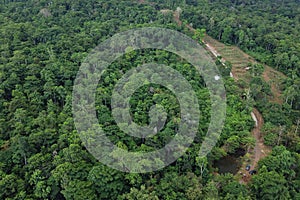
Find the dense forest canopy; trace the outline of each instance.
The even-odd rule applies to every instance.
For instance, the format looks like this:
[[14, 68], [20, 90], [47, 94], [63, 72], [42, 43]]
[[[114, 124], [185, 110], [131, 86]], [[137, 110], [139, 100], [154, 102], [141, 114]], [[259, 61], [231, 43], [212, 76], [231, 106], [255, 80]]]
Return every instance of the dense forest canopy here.
[[[255, 199], [300, 199], [300, 29], [300, 2], [296, 0], [264, 0], [256, 1], [234, 0], [230, 1], [220, 0], [155, 0], [143, 1], [127, 0], [121, 1], [83, 0], [3, 0], [0, 4], [0, 165], [0, 199]], [[107, 133], [108, 137], [120, 148], [142, 152], [146, 152], [161, 148], [176, 134], [180, 109], [176, 96], [165, 87], [155, 84], [148, 84], [138, 89], [130, 100], [131, 112], [134, 121], [139, 124], [149, 124], [148, 112], [153, 104], [160, 103], [167, 113], [167, 120], [164, 128], [155, 137], [143, 140], [126, 135], [116, 124], [111, 113], [111, 94], [115, 84], [127, 71], [144, 63], [154, 62], [167, 65], [180, 72], [192, 86], [197, 96], [201, 113], [196, 138], [185, 154], [169, 166], [158, 171], [144, 174], [125, 173], [112, 169], [97, 161], [85, 148], [74, 126], [72, 111], [72, 96], [73, 84], [80, 65], [93, 48], [116, 33], [134, 28], [151, 26], [168, 28], [187, 34], [200, 43], [203, 30], [209, 35], [228, 45], [235, 45], [263, 64], [252, 66], [255, 70], [248, 83], [235, 81], [230, 75], [230, 62], [225, 68], [219, 60], [215, 60], [225, 84], [227, 103], [225, 124], [219, 141], [207, 157], [199, 158], [198, 153], [209, 124], [211, 109], [210, 95], [200, 74], [185, 60], [170, 52], [154, 49], [140, 50], [129, 52], [111, 64], [98, 85], [96, 97], [96, 107], [99, 123]], [[262, 114], [264, 122], [261, 132], [264, 142], [271, 150], [267, 156], [258, 162], [257, 172], [247, 184], [241, 183], [239, 174], [219, 173], [215, 162], [227, 156], [235, 156], [242, 152], [238, 159], [247, 162], [247, 155], [255, 147], [255, 139], [251, 133], [256, 124], [250, 114], [255, 106]], [[287, 75], [280, 86], [282, 103], [272, 102], [272, 87], [261, 77], [264, 63]], [[168, 9], [174, 11], [180, 7], [183, 25], [179, 26], [174, 20], [171, 12], [160, 12]], [[186, 28], [186, 24], [202, 31], [193, 33]]]

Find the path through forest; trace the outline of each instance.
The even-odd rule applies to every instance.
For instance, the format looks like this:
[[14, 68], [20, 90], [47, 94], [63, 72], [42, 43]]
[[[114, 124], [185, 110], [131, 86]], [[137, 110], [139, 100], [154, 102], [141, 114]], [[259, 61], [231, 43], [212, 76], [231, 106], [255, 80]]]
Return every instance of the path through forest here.
[[246, 169], [246, 165], [250, 165], [250, 171], [255, 169], [257, 167], [258, 161], [268, 155], [271, 151], [270, 147], [264, 145], [264, 142], [261, 134], [261, 130], [263, 126], [264, 122], [263, 118], [260, 112], [255, 108], [254, 108], [252, 113], [251, 114], [252, 117], [255, 122], [255, 126], [253, 130], [252, 129], [252, 134], [255, 139], [255, 145], [253, 149], [250, 153], [250, 161], [243, 164], [240, 170], [238, 175], [240, 176], [240, 183], [247, 183], [251, 180], [251, 176]]
[[[245, 170], [247, 164], [251, 165], [250, 170], [254, 170], [257, 167], [258, 161], [266, 156], [270, 153], [271, 149], [264, 144], [263, 139], [261, 135], [261, 130], [264, 123], [263, 118], [260, 112], [255, 108], [251, 114], [252, 117], [255, 122], [255, 126], [253, 130], [252, 129], [252, 134], [255, 139], [255, 145], [252, 151], [249, 152], [250, 156], [250, 162], [244, 163], [240, 170], [240, 183], [247, 184], [251, 179], [251, 175]], [[232, 60], [227, 60], [232, 63], [232, 69], [231, 76], [236, 80], [241, 78], [250, 79], [247, 75], [247, 71], [244, 69], [249, 62], [256, 63], [256, 61], [250, 56], [240, 50], [236, 47], [232, 47], [232, 51], [235, 51], [234, 54], [239, 54], [240, 56], [239, 62], [232, 62]], [[205, 45], [207, 50], [212, 53], [214, 57], [222, 56], [221, 63], [225, 65], [226, 60], [217, 50], [215, 44], [218, 42], [206, 35], [203, 41]], [[276, 73], [278, 72], [270, 67], [269, 66], [265, 72], [264, 71], [263, 77], [268, 83], [270, 79], [269, 77], [271, 72]], [[277, 102], [280, 102], [280, 92], [277, 87], [271, 86], [274, 97]], [[180, 19], [180, 13], [176, 12], [173, 13], [174, 19], [178, 25], [182, 25], [182, 21]], [[190, 31], [195, 32], [194, 28], [187, 24], [186, 26]], [[215, 42], [209, 42], [213, 40]]]

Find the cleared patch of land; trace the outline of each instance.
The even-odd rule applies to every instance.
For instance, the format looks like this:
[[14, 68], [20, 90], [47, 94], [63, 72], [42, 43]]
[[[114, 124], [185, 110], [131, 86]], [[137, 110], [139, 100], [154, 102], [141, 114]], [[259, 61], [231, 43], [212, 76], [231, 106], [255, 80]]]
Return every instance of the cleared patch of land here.
[[[241, 50], [237, 47], [232, 45], [226, 45], [218, 41], [207, 35], [206, 34], [203, 40], [205, 44], [209, 45], [211, 49], [223, 58], [223, 62], [228, 60], [232, 65], [232, 73], [236, 80], [242, 80], [247, 83], [249, 83], [251, 79], [251, 74], [246, 69], [249, 63], [255, 64], [259, 63], [255, 59]], [[269, 102], [275, 102], [281, 104], [283, 102], [281, 97], [282, 93], [280, 90], [280, 85], [286, 77], [285, 75], [266, 65], [264, 65], [264, 71], [262, 77], [266, 83], [270, 85], [273, 96], [269, 98]]]
[[[215, 57], [222, 56], [221, 62], [224, 66], [226, 61], [229, 61], [232, 65], [231, 76], [236, 80], [241, 80], [245, 82], [249, 87], [252, 77], [250, 73], [247, 69], [249, 63], [254, 64], [259, 63], [253, 58], [247, 54], [237, 47], [232, 45], [226, 45], [218, 41], [207, 35], [204, 36], [203, 42], [207, 50]], [[250, 171], [256, 168], [259, 161], [266, 156], [271, 152], [271, 148], [265, 145], [263, 139], [261, 135], [261, 130], [263, 126], [264, 122], [263, 118], [260, 112], [254, 107], [252, 114], [255, 120], [256, 124], [252, 131], [252, 134], [255, 139], [255, 144], [254, 148], [249, 151], [246, 155], [248, 156], [247, 160], [243, 164], [237, 176], [239, 176], [240, 183], [247, 184], [251, 180], [251, 176], [246, 169], [246, 165], [251, 165]], [[282, 102], [280, 87], [280, 83], [286, 78], [283, 74], [268, 66], [264, 65], [264, 71], [262, 75], [262, 79], [270, 85], [273, 96], [268, 100], [271, 102], [275, 102], [281, 104]], [[178, 12], [174, 11], [173, 15], [174, 17], [174, 21], [180, 26], [182, 25], [182, 21], [180, 20], [180, 16]], [[191, 32], [195, 32], [194, 28], [187, 24], [186, 26]]]

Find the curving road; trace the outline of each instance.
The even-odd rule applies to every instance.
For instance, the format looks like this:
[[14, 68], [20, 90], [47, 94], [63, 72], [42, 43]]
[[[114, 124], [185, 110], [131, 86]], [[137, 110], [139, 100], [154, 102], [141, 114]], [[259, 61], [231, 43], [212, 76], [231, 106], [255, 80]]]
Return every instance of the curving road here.
[[[259, 160], [265, 157], [270, 151], [270, 150], [264, 143], [263, 139], [261, 135], [261, 130], [263, 126], [264, 122], [263, 118], [260, 112], [255, 108], [253, 108], [251, 115], [255, 123], [255, 126], [252, 131], [252, 134], [255, 139], [255, 146], [253, 150], [254, 151], [249, 152], [250, 154], [250, 158], [251, 160], [247, 163], [244, 164], [250, 164], [251, 166], [250, 170], [254, 170], [257, 166]], [[251, 180], [251, 176], [245, 168], [247, 166], [242, 166], [240, 173], [245, 175], [240, 177], [240, 183], [242, 183], [246, 184]], [[206, 48], [210, 53], [216, 57], [221, 56], [217, 51], [212, 45], [208, 43], [203, 41], [203, 44], [205, 44]], [[182, 21], [180, 19], [180, 15], [179, 13], [175, 11], [173, 15], [174, 16], [174, 20], [176, 21], [178, 25], [182, 25]], [[194, 28], [187, 24], [186, 26], [190, 31], [195, 32]], [[225, 65], [226, 60], [223, 58], [219, 61], [221, 61], [222, 65], [226, 66]], [[232, 72], [230, 72], [230, 76], [236, 80], [238, 80], [237, 79]]]

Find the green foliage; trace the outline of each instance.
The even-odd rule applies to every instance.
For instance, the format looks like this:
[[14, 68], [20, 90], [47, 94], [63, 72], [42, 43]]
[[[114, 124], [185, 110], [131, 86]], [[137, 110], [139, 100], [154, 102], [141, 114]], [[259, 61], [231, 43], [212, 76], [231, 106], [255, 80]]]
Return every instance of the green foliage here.
[[299, 23], [294, 23], [299, 19], [298, 14], [298, 3], [294, 1], [288, 1], [283, 4], [277, 0], [273, 1], [268, 0], [256, 2], [244, 1], [230, 1], [218, 0], [208, 4], [207, 1], [201, 0], [197, 5], [185, 6], [183, 14], [183, 18], [194, 24], [197, 27], [201, 27], [206, 28], [208, 34], [226, 43], [238, 45], [241, 48], [251, 53], [254, 57], [260, 61], [276, 67], [282, 71], [288, 73], [292, 71], [297, 72], [299, 77], [299, 60], [300, 56], [299, 52], [299, 40], [297, 40], [299, 32]]
[[[223, 199], [250, 199], [249, 196], [249, 192], [246, 187], [235, 180], [234, 179], [233, 175], [229, 174], [224, 174], [226, 175], [220, 175], [216, 177], [215, 177], [214, 181], [211, 182], [209, 187], [212, 187], [213, 184], [213, 186], [218, 188], [218, 197]], [[216, 195], [211, 193], [207, 193], [210, 197], [210, 199], [215, 199]]]
[[252, 181], [251, 188], [253, 192], [253, 197], [257, 199], [285, 199], [289, 199], [291, 198], [288, 190], [287, 183], [287, 182], [283, 176], [274, 171], [270, 171], [272, 172], [263, 172], [258, 175], [254, 176]]
[[[4, 0], [0, 4], [0, 162], [0, 199], [173, 199], [250, 199], [250, 195], [253, 199], [300, 199], [300, 159], [299, 110], [300, 106], [299, 39], [299, 24], [298, 5], [293, 1], [286, 1], [284, 5], [278, 1], [218, 1], [194, 0], [182, 1], [164, 0], [142, 1], [69, 0], [37, 1], [33, 0], [21, 1]], [[73, 123], [72, 110], [72, 87], [77, 71], [83, 60], [96, 45], [118, 32], [144, 26], [153, 26], [169, 28], [184, 32], [184, 27], [177, 26], [173, 19], [172, 13], [162, 14], [159, 9], [176, 9], [181, 6], [183, 20], [193, 24], [196, 30], [192, 37], [201, 44], [205, 32], [226, 43], [234, 44], [253, 54], [255, 58], [275, 67], [288, 75], [287, 79], [283, 81], [283, 105], [267, 103], [271, 94], [269, 85], [258, 77], [265, 71], [262, 65], [251, 65], [252, 77], [250, 91], [243, 100], [245, 92], [229, 77], [231, 63], [219, 67], [225, 83], [227, 103], [227, 114], [225, 124], [219, 141], [207, 158], [199, 158], [198, 153], [210, 122], [210, 95], [200, 74], [188, 63], [180, 57], [169, 52], [153, 49], [134, 51], [128, 46], [126, 54], [115, 61], [104, 74], [98, 85], [96, 97], [96, 107], [99, 123], [106, 132], [108, 137], [119, 147], [132, 151], [141, 151], [146, 152], [161, 148], [173, 138], [176, 133], [180, 119], [180, 106], [174, 94], [166, 88], [155, 84], [148, 84], [138, 89], [129, 101], [131, 106], [130, 114], [135, 122], [142, 125], [149, 124], [149, 111], [152, 105], [158, 103], [163, 106], [167, 114], [165, 127], [152, 138], [143, 139], [131, 137], [121, 131], [111, 115], [111, 94], [117, 81], [129, 70], [145, 63], [154, 62], [167, 65], [180, 72], [192, 86], [197, 96], [201, 113], [198, 131], [194, 142], [183, 156], [166, 168], [156, 172], [145, 174], [133, 174], [119, 172], [97, 162], [82, 144]], [[259, 163], [259, 174], [254, 176], [249, 188], [239, 184], [232, 175], [215, 175], [211, 174], [213, 162], [240, 149], [247, 150], [255, 144], [251, 133], [254, 123], [249, 114], [255, 104], [262, 112], [266, 123], [262, 132], [266, 144], [273, 146], [286, 145], [273, 148], [273, 153]], [[280, 136], [280, 127], [286, 127]], [[146, 167], [152, 163], [143, 161]]]
[[97, 197], [101, 199], [109, 199], [107, 198], [115, 199], [119, 196], [117, 195], [124, 193], [125, 190], [126, 192], [126, 184], [124, 181], [124, 174], [105, 166], [101, 165], [96, 165], [98, 166], [95, 166], [91, 169], [87, 178], [91, 183], [91, 188], [96, 191]]
[[206, 30], [204, 29], [196, 29], [194, 33], [193, 39], [195, 39], [198, 43], [202, 44], [203, 42], [202, 41], [205, 35]]
[[4, 175], [1, 175], [0, 186], [0, 198], [2, 199], [6, 199], [6, 198], [15, 196], [19, 193], [24, 192], [25, 188], [25, 184], [23, 180], [19, 179], [16, 175], [12, 174], [6, 175], [2, 174]]
[[155, 191], [151, 191], [147, 190], [146, 189], [144, 185], [142, 185], [140, 189], [135, 188], [131, 188], [130, 191], [130, 193], [124, 194], [117, 199], [121, 200], [159, 200], [159, 199], [155, 193]]
[[278, 142], [278, 139], [280, 131], [278, 127], [269, 122], [265, 123], [263, 128], [262, 133], [264, 137], [264, 141], [266, 145], [272, 146], [276, 146]]
[[203, 198], [202, 191], [201, 179], [192, 173], [187, 173], [187, 175], [179, 175], [175, 173], [171, 172], [164, 175], [157, 184], [155, 179], [149, 180], [153, 182], [147, 187], [143, 184], [140, 189], [131, 188], [130, 192], [121, 196], [120, 199], [148, 199], [146, 198], [153, 199], [179, 199], [190, 200], [201, 199]]
[[289, 180], [294, 179], [296, 174], [295, 172], [296, 160], [293, 154], [289, 151], [283, 146], [277, 146], [273, 148], [272, 153], [272, 154], [268, 156], [264, 159], [259, 162], [260, 167], [261, 166], [265, 166], [268, 171], [275, 171], [281, 174], [285, 175], [285, 177]]

